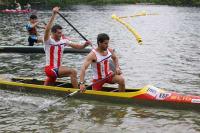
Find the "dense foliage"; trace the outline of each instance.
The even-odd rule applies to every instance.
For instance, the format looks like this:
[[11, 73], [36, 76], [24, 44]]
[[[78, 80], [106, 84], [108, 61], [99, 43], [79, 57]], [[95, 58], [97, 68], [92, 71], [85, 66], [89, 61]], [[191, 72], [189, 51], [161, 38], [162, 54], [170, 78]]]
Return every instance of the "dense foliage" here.
[[160, 4], [173, 5], [180, 6], [178, 5], [183, 6], [200, 6], [200, 0], [45, 0], [49, 2], [47, 3], [54, 4], [61, 4], [62, 2], [62, 6], [64, 4], [115, 4], [126, 3], [130, 4], [139, 3], [149, 3]]
[[[27, 3], [29, 1], [31, 4], [36, 6], [37, 5], [52, 6], [58, 5], [61, 6], [71, 5], [82, 4], [100, 5], [105, 4], [130, 4], [141, 3], [162, 4], [167, 5], [184, 6], [200, 6], [200, 0], [16, 0], [19, 2], [23, 5]], [[0, 0], [2, 2], [7, 3], [5, 4], [10, 4], [14, 2], [14, 0]]]

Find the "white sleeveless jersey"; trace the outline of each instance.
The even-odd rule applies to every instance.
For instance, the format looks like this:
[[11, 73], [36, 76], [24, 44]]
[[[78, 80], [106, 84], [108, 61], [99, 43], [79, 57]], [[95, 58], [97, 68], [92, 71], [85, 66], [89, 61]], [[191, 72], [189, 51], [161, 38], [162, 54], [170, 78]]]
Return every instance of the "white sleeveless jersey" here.
[[62, 59], [64, 48], [64, 47], [69, 45], [70, 43], [70, 41], [63, 36], [62, 36], [60, 40], [56, 42], [53, 38], [50, 37], [49, 40], [45, 41], [44, 43], [44, 47], [46, 58], [46, 66], [50, 66], [56, 68], [57, 68], [62, 65]]
[[91, 64], [93, 73], [93, 79], [101, 79], [106, 77], [106, 76], [112, 72], [110, 69], [109, 63], [109, 59], [110, 60], [112, 55], [110, 51], [107, 48], [107, 55], [103, 56], [94, 49], [91, 51], [95, 53], [93, 54], [95, 54], [97, 59], [96, 62], [94, 62]]

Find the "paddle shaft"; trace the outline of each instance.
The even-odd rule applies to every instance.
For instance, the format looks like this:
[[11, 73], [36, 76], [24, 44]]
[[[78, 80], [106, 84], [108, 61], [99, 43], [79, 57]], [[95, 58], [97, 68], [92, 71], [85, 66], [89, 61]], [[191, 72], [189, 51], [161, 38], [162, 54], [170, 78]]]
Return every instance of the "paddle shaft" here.
[[[88, 41], [88, 39], [87, 39], [74, 27], [63, 15], [58, 12], [57, 13], [71, 26], [85, 41]], [[95, 49], [95, 47], [92, 43], [91, 47], [94, 49]]]
[[75, 28], [62, 14], [61, 15], [58, 11], [57, 13], [71, 26], [85, 41], [89, 41]]
[[94, 85], [103, 81], [109, 78], [114, 76], [116, 74], [114, 73], [111, 74], [102, 79], [98, 80], [92, 84], [86, 87], [86, 90]]

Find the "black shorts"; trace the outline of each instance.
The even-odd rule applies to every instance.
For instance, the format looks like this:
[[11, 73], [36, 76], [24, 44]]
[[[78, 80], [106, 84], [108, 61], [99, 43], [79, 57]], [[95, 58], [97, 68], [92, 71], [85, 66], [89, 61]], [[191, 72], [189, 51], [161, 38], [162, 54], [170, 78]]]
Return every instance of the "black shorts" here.
[[29, 36], [28, 40], [29, 44], [29, 46], [33, 46], [35, 42], [36, 44], [38, 41], [37, 36]]

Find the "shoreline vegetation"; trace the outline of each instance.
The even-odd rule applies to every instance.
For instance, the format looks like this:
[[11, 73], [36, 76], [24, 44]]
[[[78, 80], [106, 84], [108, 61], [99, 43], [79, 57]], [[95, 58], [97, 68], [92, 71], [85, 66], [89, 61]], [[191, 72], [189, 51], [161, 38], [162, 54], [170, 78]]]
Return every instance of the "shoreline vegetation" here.
[[[77, 5], [83, 4], [86, 5], [98, 5], [115, 4], [127, 4], [152, 5], [163, 5], [180, 6], [191, 6], [200, 7], [200, 0], [21, 0], [17, 0], [21, 5], [24, 5], [29, 1], [32, 6], [33, 7], [37, 8], [38, 6], [39, 5], [43, 7], [51, 7], [56, 5], [59, 6], [64, 7], [62, 6]], [[0, 0], [0, 5], [2, 8], [7, 7], [12, 7], [14, 6], [14, 2], [15, 0]]]

